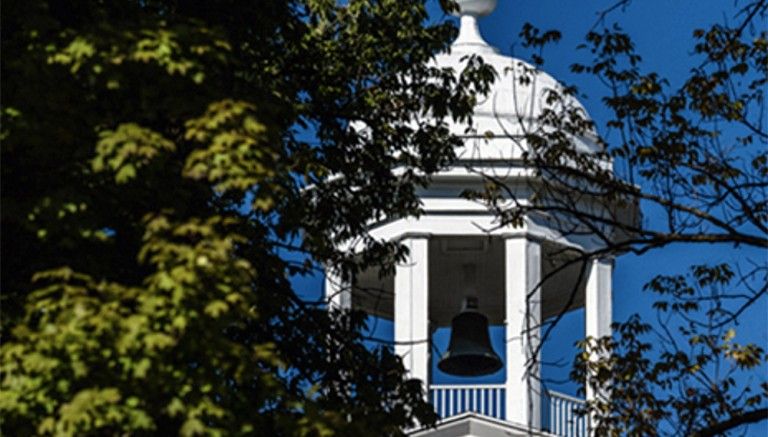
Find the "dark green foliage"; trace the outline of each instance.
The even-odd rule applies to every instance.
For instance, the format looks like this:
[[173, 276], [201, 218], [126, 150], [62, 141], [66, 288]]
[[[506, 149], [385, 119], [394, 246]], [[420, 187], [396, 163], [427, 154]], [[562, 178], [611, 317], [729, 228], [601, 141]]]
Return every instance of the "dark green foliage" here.
[[[9, 435], [205, 434], [218, 435], [391, 435], [416, 422], [431, 423], [435, 418], [418, 381], [408, 381], [398, 358], [386, 351], [362, 347], [362, 315], [328, 315], [322, 307], [299, 300], [287, 277], [311, 273], [318, 262], [337, 266], [345, 277], [373, 261], [387, 267], [400, 249], [366, 239], [365, 223], [372, 218], [418, 214], [415, 189], [451, 160], [457, 139], [449, 135], [445, 120], [466, 118], [488, 75], [470, 71], [463, 77], [429, 66], [432, 55], [445, 49], [456, 31], [450, 24], [426, 26], [424, 2], [391, 0], [353, 1], [344, 6], [325, 0], [203, 2], [147, 1], [4, 2], [2, 24], [2, 294], [2, 428]], [[371, 249], [361, 258], [350, 259], [335, 247], [349, 238], [365, 238]]]

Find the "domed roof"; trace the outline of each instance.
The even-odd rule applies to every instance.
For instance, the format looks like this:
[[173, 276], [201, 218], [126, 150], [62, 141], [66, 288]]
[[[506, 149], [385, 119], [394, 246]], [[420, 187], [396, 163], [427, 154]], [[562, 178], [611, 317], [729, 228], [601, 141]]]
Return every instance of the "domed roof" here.
[[[485, 63], [493, 67], [496, 73], [496, 79], [485, 97], [481, 96], [474, 110], [472, 126], [456, 124], [451, 127], [454, 133], [466, 138], [466, 150], [459, 152], [460, 159], [517, 159], [522, 151], [520, 138], [526, 133], [545, 127], [539, 119], [547, 109], [558, 115], [566, 111], [579, 111], [582, 117], [589, 118], [588, 113], [577, 99], [565, 94], [565, 87], [550, 75], [522, 60], [504, 55], [484, 41], [477, 26], [477, 17], [492, 12], [497, 0], [466, 0], [458, 2], [460, 7], [459, 15], [461, 22], [459, 35], [452, 45], [449, 53], [438, 55], [435, 60], [436, 66], [453, 68], [458, 73], [464, 69], [469, 55], [481, 57]], [[596, 134], [590, 133], [574, 140], [574, 145], [579, 149], [594, 151], [598, 148]]]

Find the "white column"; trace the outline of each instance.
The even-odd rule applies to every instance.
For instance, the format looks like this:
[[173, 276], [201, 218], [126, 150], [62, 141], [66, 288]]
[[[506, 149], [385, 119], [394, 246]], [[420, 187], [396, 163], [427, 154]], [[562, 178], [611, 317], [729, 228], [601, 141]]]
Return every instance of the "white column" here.
[[[609, 259], [595, 259], [589, 261], [588, 272], [585, 294], [585, 333], [586, 337], [598, 338], [611, 335], [612, 311], [612, 277], [613, 261]], [[600, 395], [607, 395], [595, 392], [587, 382], [586, 387], [586, 394], [587, 400], [594, 400]], [[594, 355], [589, 359], [598, 360], [600, 356]]]
[[612, 311], [612, 260], [606, 259], [595, 259], [590, 261], [586, 286], [585, 305], [585, 335], [588, 337], [598, 338], [611, 335]]
[[[541, 248], [539, 243], [520, 237], [505, 239], [505, 294], [506, 316], [506, 366], [507, 378], [505, 387], [506, 397], [506, 420], [536, 429], [540, 428], [540, 356], [533, 358], [540, 344], [540, 328], [541, 318], [539, 281], [541, 280]], [[536, 361], [531, 368], [531, 361]]]
[[429, 354], [430, 350], [429, 337], [428, 308], [428, 245], [429, 241], [427, 236], [406, 237], [402, 242], [408, 249], [409, 253], [405, 262], [396, 266], [394, 282], [394, 339], [396, 343], [395, 350], [403, 359], [404, 364], [411, 377], [422, 380], [426, 389], [429, 383]]
[[351, 309], [352, 303], [351, 290], [349, 285], [344, 283], [330, 268], [326, 268], [325, 273], [325, 299], [328, 303], [329, 307], [336, 309]]

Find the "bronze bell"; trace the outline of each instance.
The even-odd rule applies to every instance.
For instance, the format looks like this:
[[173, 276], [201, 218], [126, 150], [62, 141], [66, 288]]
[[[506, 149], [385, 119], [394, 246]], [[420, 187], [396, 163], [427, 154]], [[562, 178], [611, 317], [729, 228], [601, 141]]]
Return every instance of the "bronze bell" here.
[[479, 376], [493, 373], [502, 368], [502, 360], [494, 350], [491, 344], [487, 317], [477, 311], [478, 304], [476, 298], [467, 297], [461, 312], [453, 318], [449, 346], [447, 351], [442, 357], [437, 367], [445, 373], [457, 376]]

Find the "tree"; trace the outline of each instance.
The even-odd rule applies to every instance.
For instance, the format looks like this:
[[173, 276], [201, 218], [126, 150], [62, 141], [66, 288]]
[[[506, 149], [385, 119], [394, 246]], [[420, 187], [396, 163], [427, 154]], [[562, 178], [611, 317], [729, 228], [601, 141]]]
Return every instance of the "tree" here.
[[[320, 264], [333, 265], [344, 278], [373, 263], [386, 267], [403, 253], [398, 246], [377, 243], [366, 235], [365, 223], [377, 217], [413, 215], [420, 210], [414, 190], [452, 159], [458, 139], [449, 134], [445, 120], [468, 118], [477, 92], [486, 90], [492, 73], [475, 60], [461, 76], [428, 64], [433, 55], [446, 49], [456, 32], [450, 23], [427, 25], [424, 2], [361, 0], [342, 5], [322, 0], [201, 2], [151, 1], [5, 2], [2, 23], [2, 231], [2, 427], [16, 435], [197, 434], [329, 435], [398, 434], [407, 426], [435, 421], [433, 409], [423, 400], [421, 382], [408, 380], [399, 359], [385, 349], [365, 349], [360, 331], [365, 322], [360, 314], [328, 315], [321, 302], [304, 302], [292, 287], [289, 276], [310, 274]], [[368, 248], [361, 257], [348, 258], [335, 247], [352, 237], [364, 239]]]
[[[615, 337], [587, 339], [582, 345], [583, 353], [576, 357], [573, 378], [587, 383], [599, 396], [586, 406], [596, 432], [601, 435], [719, 435], [768, 418], [768, 390], [766, 345], [738, 342], [743, 314], [759, 309], [768, 292], [768, 169], [765, 95], [768, 73], [768, 42], [765, 24], [768, 2], [758, 1], [743, 2], [729, 22], [693, 31], [694, 63], [686, 80], [679, 87], [657, 73], [645, 71], [629, 35], [610, 21], [612, 12], [629, 6], [630, 1], [622, 0], [603, 12], [583, 44], [593, 61], [572, 65], [573, 72], [595, 76], [607, 87], [603, 102], [614, 116], [606, 125], [616, 139], [593, 153], [573, 147], [573, 139], [594, 135], [596, 126], [572, 100], [577, 89], [545, 90], [545, 108], [534, 123], [523, 124], [524, 134], [513, 139], [526, 149], [525, 164], [536, 169], [539, 179], [525, 189], [535, 192], [528, 203], [517, 189], [488, 174], [485, 191], [466, 193], [469, 197], [483, 200], [500, 217], [499, 226], [515, 225], [534, 214], [545, 217], [564, 234], [589, 233], [601, 240], [600, 248], [588, 253], [571, 251], [570, 260], [563, 268], [597, 257], [616, 257], [630, 252], [640, 256], [673, 245], [717, 245], [742, 251], [741, 263], [732, 264], [724, 260], [704, 265], [683, 266], [679, 275], [655, 275], [644, 288], [657, 295], [658, 324], [637, 316], [615, 325]], [[544, 62], [543, 47], [561, 37], [558, 31], [542, 31], [528, 23], [520, 34], [524, 46], [536, 51], [532, 57], [538, 67]], [[632, 221], [626, 211], [639, 207], [652, 213], [654, 220]], [[524, 83], [536, 81], [538, 71], [534, 69], [517, 79]]]

